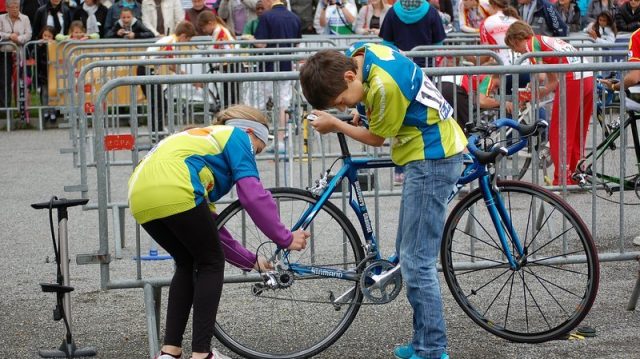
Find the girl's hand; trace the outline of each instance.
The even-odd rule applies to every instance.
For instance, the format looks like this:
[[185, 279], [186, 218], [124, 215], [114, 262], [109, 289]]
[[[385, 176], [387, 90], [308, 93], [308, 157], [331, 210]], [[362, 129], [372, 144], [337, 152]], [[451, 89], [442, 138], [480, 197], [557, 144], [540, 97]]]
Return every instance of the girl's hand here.
[[310, 125], [317, 131], [322, 134], [325, 134], [334, 131], [336, 127], [336, 123], [340, 120], [326, 112], [322, 111], [315, 110], [311, 112], [317, 117], [314, 121], [310, 121]]
[[287, 248], [287, 249], [294, 250], [302, 250], [306, 248], [307, 242], [307, 238], [310, 237], [310, 232], [305, 231], [301, 229], [299, 229], [293, 232], [292, 231], [293, 239], [291, 243]]
[[273, 270], [274, 268], [272, 264], [265, 258], [261, 256], [258, 256], [253, 268], [254, 270], [261, 271]]

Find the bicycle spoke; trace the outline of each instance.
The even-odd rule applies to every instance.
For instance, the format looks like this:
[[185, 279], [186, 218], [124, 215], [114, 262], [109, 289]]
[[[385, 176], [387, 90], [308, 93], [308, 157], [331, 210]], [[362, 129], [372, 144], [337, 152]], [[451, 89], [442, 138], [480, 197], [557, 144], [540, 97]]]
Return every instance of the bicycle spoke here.
[[562, 305], [553, 293], [549, 290], [547, 286], [541, 281], [544, 279], [534, 273], [531, 269], [525, 269], [528, 273], [535, 277], [543, 288], [547, 293], [554, 301], [563, 312], [568, 315], [569, 314]]

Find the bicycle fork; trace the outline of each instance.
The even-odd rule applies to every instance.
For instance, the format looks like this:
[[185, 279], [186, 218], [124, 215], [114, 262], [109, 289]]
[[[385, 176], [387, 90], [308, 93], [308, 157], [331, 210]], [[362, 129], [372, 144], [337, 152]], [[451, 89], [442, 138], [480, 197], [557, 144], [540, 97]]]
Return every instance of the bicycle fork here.
[[[503, 200], [499, 193], [497, 186], [492, 184], [489, 176], [483, 176], [479, 180], [485, 203], [503, 248], [503, 252], [507, 259], [512, 270], [519, 270], [522, 266], [525, 255], [523, 248], [518, 235], [514, 229], [511, 219], [505, 208]], [[515, 247], [517, 259], [512, 252], [508, 241]]]

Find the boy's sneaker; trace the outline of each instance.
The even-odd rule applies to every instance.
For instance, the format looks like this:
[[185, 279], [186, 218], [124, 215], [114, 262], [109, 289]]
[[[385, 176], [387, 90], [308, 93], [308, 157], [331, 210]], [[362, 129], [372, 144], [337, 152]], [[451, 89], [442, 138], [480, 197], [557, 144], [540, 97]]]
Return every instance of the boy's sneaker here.
[[161, 351], [153, 358], [156, 359], [180, 359], [181, 357], [181, 355], [177, 356], [172, 355]]
[[[415, 352], [411, 343], [407, 344], [398, 346], [394, 349], [394, 354], [395, 358], [402, 359], [423, 359], [422, 357], [418, 356]], [[444, 353], [443, 353], [440, 358], [441, 359], [449, 359], [449, 358], [448, 354]]]
[[221, 353], [215, 349], [213, 349], [206, 358], [207, 359], [231, 359], [231, 358]]

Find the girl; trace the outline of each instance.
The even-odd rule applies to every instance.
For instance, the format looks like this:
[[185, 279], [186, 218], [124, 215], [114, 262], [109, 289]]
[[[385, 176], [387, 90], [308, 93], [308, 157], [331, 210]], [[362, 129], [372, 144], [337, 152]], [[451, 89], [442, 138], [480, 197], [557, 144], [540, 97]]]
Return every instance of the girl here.
[[363, 6], [360, 10], [357, 17], [355, 25], [355, 32], [358, 34], [371, 34], [378, 35], [380, 27], [390, 6], [381, 0], [369, 0], [368, 4]]
[[100, 34], [96, 33], [86, 34], [85, 28], [81, 20], [75, 20], [70, 24], [68, 33], [67, 35], [59, 34], [55, 36], [56, 41], [73, 40], [79, 40], [98, 39]]
[[460, 0], [458, 6], [460, 26], [460, 31], [470, 33], [475, 33], [479, 32], [480, 25], [485, 18], [489, 16], [489, 13], [482, 7], [480, 5], [478, 0]]
[[611, 14], [607, 11], [603, 11], [597, 16], [597, 20], [588, 25], [588, 26], [585, 30], [586, 33], [598, 43], [615, 43], [617, 34], [617, 29], [615, 23]]
[[231, 238], [228, 232], [216, 230], [215, 202], [236, 186], [239, 199], [259, 228], [280, 247], [295, 250], [304, 249], [310, 233], [300, 230], [291, 233], [280, 221], [276, 205], [269, 192], [262, 188], [254, 156], [263, 150], [268, 140], [267, 118], [259, 110], [243, 105], [230, 107], [219, 114], [216, 125], [200, 128], [194, 128], [169, 136], [152, 149], [135, 169], [129, 181], [128, 199], [131, 212], [136, 220], [175, 260], [176, 268], [169, 290], [164, 343], [157, 359], [181, 358], [182, 351], [182, 338], [193, 306], [192, 359], [228, 359], [216, 350], [210, 348], [218, 305], [222, 289], [225, 255], [232, 264], [246, 270], [271, 268], [266, 259], [257, 257]]
[[[546, 87], [538, 89], [539, 98], [542, 98], [555, 91], [550, 128], [550, 149], [552, 161], [555, 167], [553, 185], [559, 185], [563, 183], [574, 184], [571, 176], [583, 154], [587, 132], [593, 108], [593, 81], [591, 72], [570, 72], [565, 73], [566, 85], [566, 131], [564, 135], [566, 139], [566, 148], [560, 148], [559, 139], [560, 120], [559, 116], [560, 106], [560, 91], [556, 91], [559, 83], [557, 73], [550, 72], [546, 74]], [[526, 22], [518, 21], [509, 27], [504, 42], [514, 51], [522, 54], [532, 52], [553, 52], [560, 51], [570, 53], [578, 53], [574, 47], [560, 39], [534, 34], [533, 30]], [[547, 64], [574, 64], [586, 62], [582, 57], [566, 56], [564, 57], [539, 57], [530, 59], [532, 64], [540, 63]], [[566, 163], [569, 167], [561, 168], [565, 163], [560, 161], [561, 149], [566, 156]], [[581, 117], [581, 103], [583, 105]]]
[[57, 119], [56, 111], [52, 108], [48, 108], [48, 98], [49, 100], [48, 91], [48, 44], [54, 41], [54, 37], [55, 29], [51, 26], [45, 26], [37, 38], [41, 40], [41, 43], [37, 45], [36, 54], [36, 69], [37, 73], [36, 80], [40, 95], [41, 106], [43, 106], [44, 117], [45, 121], [49, 121], [55, 123]]

